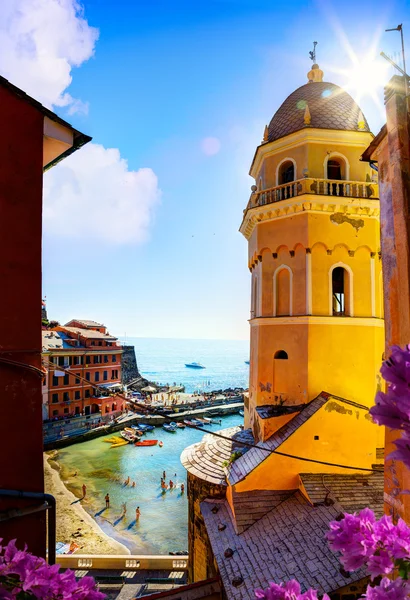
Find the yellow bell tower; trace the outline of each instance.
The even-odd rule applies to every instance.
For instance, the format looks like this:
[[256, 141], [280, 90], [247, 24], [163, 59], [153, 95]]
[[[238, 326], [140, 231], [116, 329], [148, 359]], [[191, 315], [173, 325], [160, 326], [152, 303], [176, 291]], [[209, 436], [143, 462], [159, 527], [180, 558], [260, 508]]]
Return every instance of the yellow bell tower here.
[[255, 440], [265, 441], [288, 420], [290, 414], [325, 391], [363, 406], [372, 406], [378, 382], [378, 376], [384, 345], [378, 190], [376, 174], [359, 158], [374, 138], [359, 107], [346, 91], [335, 85], [323, 81], [323, 73], [315, 63], [308, 75], [308, 83], [295, 90], [283, 103], [265, 129], [264, 138], [256, 150], [250, 172], [255, 181], [240, 229], [249, 244], [249, 268], [252, 274], [251, 293], [251, 339], [249, 399], [245, 414], [245, 426], [252, 428]]

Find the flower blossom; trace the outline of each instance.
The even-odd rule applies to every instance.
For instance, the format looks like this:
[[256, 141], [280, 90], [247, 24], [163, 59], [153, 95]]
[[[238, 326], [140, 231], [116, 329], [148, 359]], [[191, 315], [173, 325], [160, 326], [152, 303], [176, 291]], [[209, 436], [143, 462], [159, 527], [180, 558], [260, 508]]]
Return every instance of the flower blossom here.
[[[268, 588], [264, 590], [260, 589], [255, 590], [255, 594], [256, 598], [264, 600], [318, 600], [318, 594], [316, 590], [311, 589], [301, 594], [301, 588], [299, 583], [295, 580], [290, 580], [290, 581], [279, 584], [271, 582]], [[324, 594], [321, 600], [329, 600], [328, 594]]]
[[393, 581], [387, 578], [383, 578], [380, 583], [380, 585], [372, 587], [368, 586], [364, 597], [368, 600], [403, 600], [407, 599], [410, 593], [410, 586], [408, 582], [400, 578]]
[[11, 540], [5, 547], [0, 546], [0, 600], [15, 600], [21, 592], [27, 600], [30, 598], [42, 600], [102, 600], [106, 596], [97, 590], [93, 577], [85, 577], [77, 581], [73, 571], [68, 570], [63, 573], [59, 573], [59, 565], [50, 565], [42, 558], [34, 556], [27, 551], [27, 547], [20, 551], [16, 545], [16, 540]]

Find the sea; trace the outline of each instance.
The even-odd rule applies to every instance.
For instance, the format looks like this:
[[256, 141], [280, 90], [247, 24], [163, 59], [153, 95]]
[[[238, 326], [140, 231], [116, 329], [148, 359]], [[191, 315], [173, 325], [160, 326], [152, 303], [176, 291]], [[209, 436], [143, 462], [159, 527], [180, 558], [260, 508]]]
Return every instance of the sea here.
[[[163, 447], [136, 447], [132, 444], [112, 449], [107, 441], [113, 434], [78, 444], [59, 450], [56, 458], [61, 468], [61, 476], [67, 487], [80, 497], [83, 483], [87, 488], [86, 500], [81, 501], [83, 506], [107, 534], [125, 544], [133, 554], [163, 554], [186, 551], [188, 546], [188, 508], [186, 484], [186, 472], [180, 462], [180, 455], [184, 448], [201, 440], [204, 435], [202, 431], [187, 428], [171, 434], [158, 427], [143, 438], [163, 440]], [[184, 385], [187, 393], [208, 391], [239, 387], [248, 388], [249, 367], [245, 362], [249, 357], [249, 341], [239, 341], [142, 338], [128, 338], [121, 341], [134, 346], [139, 369], [142, 375], [151, 381], [163, 384], [179, 384]], [[205, 428], [214, 431], [242, 424], [244, 418], [236, 414], [223, 417], [221, 425], [210, 425]], [[165, 470], [167, 484], [171, 478], [176, 485], [175, 489], [161, 490], [161, 477]], [[189, 362], [200, 362], [206, 368], [198, 371], [184, 367]], [[135, 487], [125, 486], [124, 482], [128, 477], [136, 483]], [[108, 492], [110, 496], [110, 508], [106, 510], [104, 498]], [[138, 505], [142, 516], [136, 522], [135, 511]], [[124, 503], [127, 510], [126, 515], [122, 516]], [[185, 492], [181, 488], [181, 484], [185, 484]]]
[[[249, 374], [249, 366], [245, 363], [249, 358], [249, 340], [212, 340], [180, 339], [140, 338], [129, 337], [120, 341], [134, 346], [138, 366], [142, 375], [148, 380], [162, 384], [171, 384], [184, 385], [187, 393], [217, 390], [237, 387], [248, 388]], [[201, 363], [205, 368], [200, 370], [187, 368], [184, 364], [193, 362]]]
[[[163, 447], [136, 447], [132, 444], [114, 448], [107, 441], [113, 434], [70, 446], [60, 450], [55, 458], [61, 467], [60, 476], [67, 487], [78, 497], [82, 497], [81, 488], [84, 483], [87, 489], [86, 499], [80, 502], [84, 508], [96, 521], [105, 533], [127, 546], [132, 554], [167, 554], [171, 552], [185, 552], [188, 548], [188, 524], [187, 474], [180, 461], [180, 456], [185, 447], [202, 440], [204, 432], [186, 427], [172, 434], [157, 426], [153, 431], [146, 434], [143, 439], [157, 439], [163, 441]], [[238, 413], [221, 418], [222, 424], [206, 425], [207, 430], [215, 431], [243, 424], [243, 418]], [[171, 478], [176, 487], [165, 491], [161, 490], [161, 478], [165, 470], [167, 484]], [[106, 510], [104, 498], [108, 492], [110, 497], [110, 508]], [[135, 487], [123, 484], [128, 477], [136, 483]], [[138, 505], [141, 515], [137, 523], [134, 515]], [[127, 510], [126, 515], [122, 516], [124, 502]], [[182, 493], [181, 484], [186, 486]]]

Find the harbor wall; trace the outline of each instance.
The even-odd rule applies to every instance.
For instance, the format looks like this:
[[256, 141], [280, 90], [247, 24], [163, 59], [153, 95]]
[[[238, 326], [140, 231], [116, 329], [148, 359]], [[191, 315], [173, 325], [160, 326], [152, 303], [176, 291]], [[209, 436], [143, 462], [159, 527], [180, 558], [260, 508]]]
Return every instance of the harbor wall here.
[[126, 385], [131, 381], [140, 377], [135, 352], [135, 347], [128, 345], [122, 345], [123, 352], [122, 357], [122, 383]]
[[[132, 417], [115, 424], [102, 426], [80, 434], [44, 443], [44, 451], [59, 449], [90, 440], [112, 433], [119, 431], [130, 425], [147, 424], [158, 426], [162, 426], [164, 423], [174, 421], [182, 421], [191, 417], [194, 418], [205, 416], [212, 416], [217, 411], [218, 417], [237, 413], [243, 406], [243, 397], [236, 402], [224, 405], [220, 405], [217, 407], [209, 407], [182, 412], [167, 416], [156, 415], [144, 416], [140, 415]], [[64, 420], [57, 423], [64, 425]]]

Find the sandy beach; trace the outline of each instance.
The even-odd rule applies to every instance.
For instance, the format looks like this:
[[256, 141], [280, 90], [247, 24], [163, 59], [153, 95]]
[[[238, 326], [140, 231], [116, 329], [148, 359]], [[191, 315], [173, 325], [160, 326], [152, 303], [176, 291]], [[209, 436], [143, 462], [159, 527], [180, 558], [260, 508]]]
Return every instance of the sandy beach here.
[[95, 554], [99, 555], [106, 554], [130, 554], [126, 546], [106, 535], [98, 525], [86, 511], [73, 493], [66, 488], [59, 475], [57, 463], [49, 462], [50, 455], [44, 454], [45, 491], [51, 494], [56, 498], [57, 510], [57, 542], [69, 543], [73, 541], [80, 546], [76, 553], [83, 554]]

